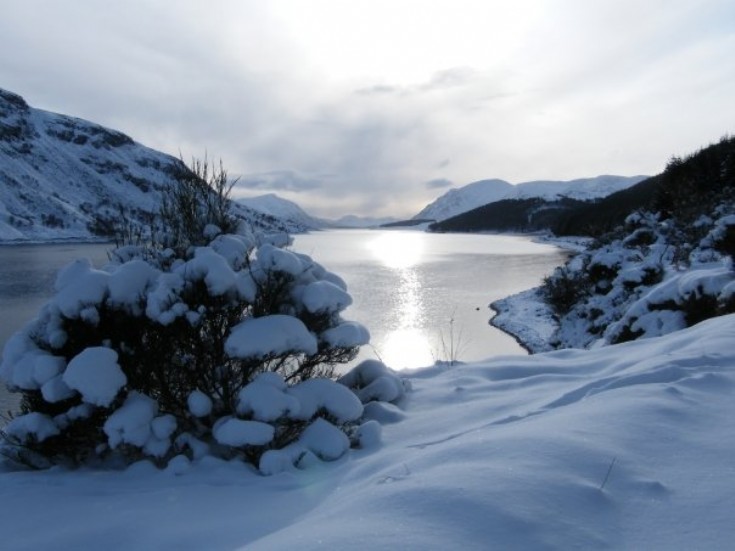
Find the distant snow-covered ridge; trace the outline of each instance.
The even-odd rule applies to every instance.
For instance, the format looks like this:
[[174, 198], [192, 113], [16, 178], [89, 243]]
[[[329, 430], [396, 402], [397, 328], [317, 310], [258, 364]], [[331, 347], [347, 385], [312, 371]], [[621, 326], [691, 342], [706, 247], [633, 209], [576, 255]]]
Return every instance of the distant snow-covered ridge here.
[[320, 230], [330, 228], [373, 228], [398, 221], [393, 217], [366, 217], [354, 215], [346, 215], [336, 219], [324, 219], [312, 216], [296, 203], [271, 193], [250, 198], [238, 198], [237, 202], [248, 207], [281, 220], [302, 226], [308, 229]]
[[597, 177], [578, 179], [567, 181], [532, 181], [513, 185], [504, 180], [492, 179], [474, 182], [460, 188], [451, 189], [419, 212], [413, 219], [430, 219], [441, 221], [493, 202], [508, 199], [542, 198], [549, 200], [555, 200], [565, 197], [580, 200], [591, 200], [601, 198], [634, 185], [647, 178], [647, 176], [635, 176], [629, 177], [621, 176], [603, 175]]
[[[20, 95], [0, 89], [0, 242], [54, 241], [67, 239], [88, 240], [104, 236], [113, 220], [118, 219], [122, 209], [127, 222], [143, 224], [159, 209], [162, 190], [171, 183], [173, 174], [180, 161], [174, 157], [141, 145], [123, 133], [80, 119], [31, 108]], [[236, 206], [236, 215], [255, 231], [270, 232], [298, 232], [307, 229], [298, 223], [285, 222], [243, 206]]]
[[329, 222], [312, 216], [303, 210], [299, 205], [292, 201], [282, 198], [275, 194], [271, 193], [255, 197], [237, 199], [238, 203], [254, 210], [292, 224], [302, 226], [309, 229], [320, 229], [330, 226]]

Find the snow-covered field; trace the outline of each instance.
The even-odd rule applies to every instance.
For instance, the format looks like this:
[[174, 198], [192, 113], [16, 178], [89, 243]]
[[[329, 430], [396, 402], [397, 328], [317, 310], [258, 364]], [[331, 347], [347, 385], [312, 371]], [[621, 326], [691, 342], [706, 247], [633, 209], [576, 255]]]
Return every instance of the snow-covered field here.
[[591, 350], [566, 350], [525, 357], [504, 357], [452, 367], [439, 365], [404, 374], [413, 387], [397, 408], [386, 405], [367, 409], [383, 423], [382, 443], [364, 450], [353, 450], [339, 460], [265, 477], [245, 465], [206, 458], [197, 463], [173, 462], [165, 472], [142, 462], [122, 471], [84, 471], [0, 472], [0, 498], [4, 504], [0, 527], [3, 549], [432, 549], [728, 549], [735, 539], [735, 465], [735, 399], [735, 316], [729, 314], [665, 336]]

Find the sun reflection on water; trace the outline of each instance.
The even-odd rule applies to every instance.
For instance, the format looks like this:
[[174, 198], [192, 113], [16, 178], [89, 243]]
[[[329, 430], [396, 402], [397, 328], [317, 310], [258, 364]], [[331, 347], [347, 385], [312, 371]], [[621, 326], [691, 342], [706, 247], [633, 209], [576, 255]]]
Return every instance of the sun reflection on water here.
[[401, 232], [397, 231], [383, 234], [376, 238], [368, 242], [367, 247], [380, 262], [388, 268], [397, 270], [409, 268], [417, 265], [421, 262], [425, 249], [425, 240], [419, 232]]
[[422, 301], [421, 284], [416, 267], [422, 262], [425, 251], [425, 242], [421, 233], [414, 232], [393, 232], [384, 234], [368, 243], [368, 247], [384, 266], [395, 272], [399, 277], [399, 283], [392, 293], [396, 302], [396, 325], [388, 330], [383, 338], [374, 344], [382, 359], [386, 364], [398, 369], [419, 367], [431, 365], [434, 361], [429, 337], [426, 330], [424, 308]]

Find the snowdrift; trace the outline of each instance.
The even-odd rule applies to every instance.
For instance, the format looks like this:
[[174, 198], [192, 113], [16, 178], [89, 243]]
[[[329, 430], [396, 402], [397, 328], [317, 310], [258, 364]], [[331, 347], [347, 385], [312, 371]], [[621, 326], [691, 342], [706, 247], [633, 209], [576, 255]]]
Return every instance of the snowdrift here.
[[453, 367], [437, 366], [404, 374], [413, 388], [398, 404], [368, 410], [383, 426], [382, 446], [352, 451], [338, 461], [265, 477], [245, 465], [209, 458], [159, 471], [143, 462], [120, 472], [75, 471], [9, 472], [0, 473], [0, 497], [6, 505], [0, 524], [4, 548], [155, 549], [327, 549], [559, 549], [582, 548], [656, 549], [725, 549], [735, 538], [732, 461], [734, 451], [735, 314], [716, 318], [668, 335], [592, 350], [565, 350], [525, 357], [505, 357]]

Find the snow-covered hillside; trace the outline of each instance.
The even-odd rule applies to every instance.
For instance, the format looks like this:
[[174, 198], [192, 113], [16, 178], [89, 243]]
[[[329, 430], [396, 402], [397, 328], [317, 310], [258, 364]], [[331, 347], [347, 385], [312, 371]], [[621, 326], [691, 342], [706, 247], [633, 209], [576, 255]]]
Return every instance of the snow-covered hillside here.
[[503, 180], [491, 179], [474, 182], [460, 188], [451, 189], [427, 206], [412, 218], [417, 219], [428, 219], [440, 221], [468, 211], [480, 206], [506, 198], [513, 190], [513, 185]]
[[519, 184], [515, 186], [512, 196], [506, 198], [514, 198], [518, 199], [538, 197], [550, 200], [554, 200], [564, 197], [580, 200], [591, 200], [604, 197], [632, 186], [647, 178], [647, 176], [636, 176], [628, 177], [608, 175], [602, 175], [591, 178], [585, 178], [568, 181], [532, 181]]
[[321, 229], [329, 226], [328, 222], [314, 217], [305, 212], [298, 204], [271, 193], [269, 194], [248, 198], [238, 198], [237, 202], [254, 210], [297, 225], [303, 226], [309, 229]]
[[567, 181], [533, 181], [512, 185], [502, 180], [484, 180], [472, 183], [460, 188], [450, 190], [423, 209], [413, 219], [430, 219], [441, 221], [490, 203], [506, 199], [516, 199], [541, 198], [549, 200], [555, 200], [565, 197], [580, 200], [589, 200], [601, 198], [636, 184], [646, 178], [646, 176], [634, 176], [630, 177], [603, 175], [598, 177], [578, 179]]
[[393, 217], [377, 217], [350, 215], [343, 216], [335, 220], [331, 219], [323, 219], [312, 216], [296, 203], [283, 198], [275, 194], [267, 194], [251, 198], [241, 198], [236, 201], [241, 204], [253, 209], [281, 220], [302, 226], [308, 229], [343, 228], [367, 228], [376, 227], [398, 221]]
[[[22, 97], [0, 89], [0, 241], [46, 241], [62, 239], [89, 239], [102, 236], [110, 230], [114, 220], [120, 218], [121, 210], [127, 222], [146, 224], [152, 213], [158, 212], [162, 190], [172, 182], [172, 175], [180, 161], [166, 154], [147, 148], [121, 133], [90, 122], [29, 107]], [[235, 213], [256, 231], [303, 231], [303, 226], [285, 223], [242, 206]]]
[[404, 374], [413, 387], [398, 407], [375, 405], [369, 415], [383, 423], [382, 440], [331, 463], [315, 462], [266, 478], [244, 464], [206, 457], [192, 462], [184, 458], [162, 472], [146, 461], [122, 471], [64, 470], [0, 472], [0, 498], [6, 506], [0, 520], [4, 549], [253, 549], [648, 549], [730, 549], [735, 538], [734, 509], [735, 477], [730, 476], [735, 445], [732, 420], [735, 415], [735, 315], [716, 318], [670, 335], [592, 350], [567, 350], [525, 357], [505, 357], [453, 367], [441, 365]]
[[353, 215], [346, 215], [338, 219], [330, 221], [330, 224], [335, 227], [344, 228], [366, 228], [377, 227], [385, 224], [389, 224], [397, 221], [398, 219], [391, 217], [365, 217]]

